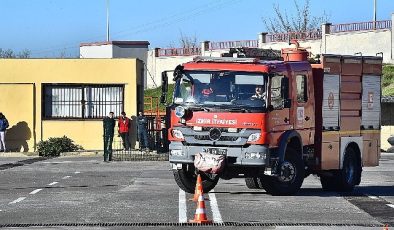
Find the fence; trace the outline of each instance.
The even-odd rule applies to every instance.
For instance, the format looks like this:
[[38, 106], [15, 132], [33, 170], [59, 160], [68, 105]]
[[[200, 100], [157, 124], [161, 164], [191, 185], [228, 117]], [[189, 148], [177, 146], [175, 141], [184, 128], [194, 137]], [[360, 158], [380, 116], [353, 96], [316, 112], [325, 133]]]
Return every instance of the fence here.
[[322, 32], [318, 30], [314, 31], [296, 32], [281, 33], [269, 34], [266, 37], [266, 42], [287, 42], [291, 40], [291, 39], [304, 40], [318, 40], [322, 38]]
[[209, 45], [209, 49], [212, 50], [223, 49], [227, 49], [241, 47], [257, 48], [258, 46], [258, 40], [240, 40], [238, 41], [232, 41], [214, 42], [210, 42]]
[[120, 137], [114, 137], [113, 147], [113, 160], [116, 161], [168, 161], [169, 157], [168, 153], [161, 153], [156, 150], [149, 150], [135, 149], [125, 150], [123, 144], [123, 143]]
[[158, 49], [156, 56], [160, 57], [163, 56], [186, 56], [201, 55], [201, 48], [197, 47], [194, 47], [190, 48], [174, 48]]
[[376, 21], [352, 23], [342, 24], [331, 25], [330, 30], [331, 33], [348, 32], [359, 31], [370, 30], [374, 30], [391, 29], [392, 27], [392, 21], [390, 20], [384, 20], [382, 21]]

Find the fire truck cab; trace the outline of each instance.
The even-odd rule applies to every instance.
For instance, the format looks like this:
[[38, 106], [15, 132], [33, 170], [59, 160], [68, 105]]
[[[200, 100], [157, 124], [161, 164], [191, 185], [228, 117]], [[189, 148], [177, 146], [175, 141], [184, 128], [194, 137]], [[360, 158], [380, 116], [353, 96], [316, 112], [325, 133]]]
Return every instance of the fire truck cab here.
[[[307, 50], [296, 47], [282, 50], [282, 61], [273, 60], [267, 61], [251, 58], [224, 58], [198, 57], [194, 61], [178, 66], [173, 73], [175, 85], [172, 101], [167, 108], [167, 126], [169, 145], [169, 158], [177, 185], [186, 192], [193, 193], [198, 172], [202, 176], [204, 192], [208, 192], [215, 187], [219, 179], [244, 178], [248, 189], [264, 189], [269, 193], [275, 195], [290, 195], [298, 192], [306, 176], [313, 174], [320, 176], [323, 190], [350, 191], [361, 182], [362, 166], [378, 166], [380, 139], [380, 82], [382, 59], [378, 57], [323, 55], [319, 64], [310, 64], [307, 60]], [[167, 72], [162, 73], [162, 102], [166, 101], [168, 86]]]

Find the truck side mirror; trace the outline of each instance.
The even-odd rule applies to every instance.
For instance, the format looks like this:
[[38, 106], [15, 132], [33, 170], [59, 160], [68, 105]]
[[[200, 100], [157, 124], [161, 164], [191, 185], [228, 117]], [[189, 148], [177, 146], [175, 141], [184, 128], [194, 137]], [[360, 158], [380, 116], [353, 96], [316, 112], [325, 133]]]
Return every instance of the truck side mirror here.
[[163, 71], [161, 75], [162, 81], [161, 90], [162, 88], [162, 94], [160, 98], [160, 103], [164, 104], [165, 103], [166, 103], [168, 88], [168, 80], [167, 71]]

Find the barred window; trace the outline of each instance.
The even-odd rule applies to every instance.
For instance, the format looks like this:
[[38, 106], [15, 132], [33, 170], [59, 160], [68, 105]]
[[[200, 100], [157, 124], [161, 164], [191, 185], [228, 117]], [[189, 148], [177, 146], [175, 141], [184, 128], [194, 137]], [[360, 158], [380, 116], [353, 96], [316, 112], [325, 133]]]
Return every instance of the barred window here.
[[117, 117], [123, 111], [124, 105], [124, 85], [58, 85], [60, 84], [53, 85], [45, 84], [43, 90], [43, 97], [44, 118], [72, 118], [89, 119], [102, 118], [112, 111]]

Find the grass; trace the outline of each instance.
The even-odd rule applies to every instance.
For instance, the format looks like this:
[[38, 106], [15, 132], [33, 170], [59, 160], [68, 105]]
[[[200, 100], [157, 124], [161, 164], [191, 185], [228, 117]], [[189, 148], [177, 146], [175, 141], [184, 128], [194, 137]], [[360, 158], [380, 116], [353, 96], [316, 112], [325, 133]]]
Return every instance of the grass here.
[[[146, 89], [144, 92], [144, 97], [154, 97], [158, 99], [153, 99], [155, 103], [157, 101], [155, 100], [160, 100], [161, 92], [162, 94], [161, 87], [156, 87], [158, 88]], [[167, 103], [170, 101], [173, 94], [174, 88], [174, 84], [170, 84], [168, 88], [167, 99]], [[164, 112], [165, 110], [165, 105], [159, 102], [159, 107], [161, 112]], [[145, 105], [144, 108], [145, 112], [146, 111], [151, 109], [150, 105]], [[145, 103], [150, 102], [147, 100], [145, 100]], [[155, 109], [154, 107], [153, 109]]]
[[382, 95], [385, 96], [394, 96], [394, 65], [384, 65], [383, 68], [382, 88]]

